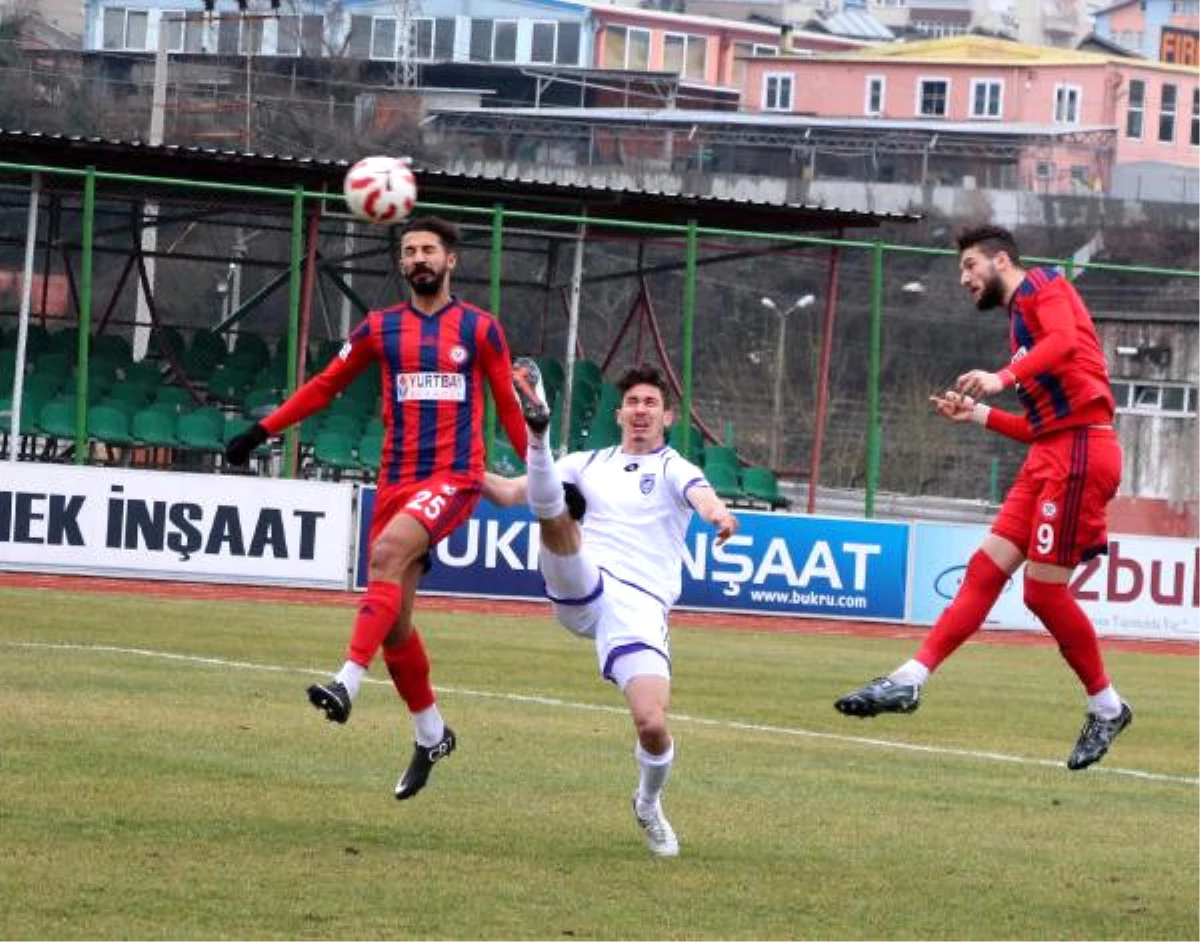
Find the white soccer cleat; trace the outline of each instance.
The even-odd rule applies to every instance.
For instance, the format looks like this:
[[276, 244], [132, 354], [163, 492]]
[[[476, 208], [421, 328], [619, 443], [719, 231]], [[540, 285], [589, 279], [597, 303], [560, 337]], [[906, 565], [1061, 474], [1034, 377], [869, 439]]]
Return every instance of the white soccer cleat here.
[[660, 805], [656, 805], [652, 812], [645, 818], [639, 811], [636, 791], [632, 798], [633, 812], [638, 825], [642, 831], [647, 846], [652, 855], [659, 857], [676, 857], [679, 853], [679, 842], [675, 833], [663, 813]]

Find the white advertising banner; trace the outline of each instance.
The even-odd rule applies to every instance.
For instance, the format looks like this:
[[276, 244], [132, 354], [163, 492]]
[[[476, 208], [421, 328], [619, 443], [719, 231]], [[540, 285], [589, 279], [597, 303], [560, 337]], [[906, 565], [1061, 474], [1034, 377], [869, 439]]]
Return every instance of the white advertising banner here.
[[349, 552], [352, 541], [353, 485], [250, 477], [9, 462], [0, 464], [0, 567], [52, 572], [241, 583], [278, 584], [345, 589], [349, 579]]
[[[1102, 635], [1200, 641], [1200, 545], [1190, 540], [1110, 534], [1108, 554], [1081, 564], [1073, 574], [1071, 585], [1074, 595]], [[984, 526], [918, 523], [914, 525], [909, 621], [919, 624], [932, 624], [957, 591], [969, 559], [988, 531]], [[1023, 570], [1018, 572], [1005, 588], [987, 620], [986, 627], [1027, 629], [1041, 625], [1023, 603]]]

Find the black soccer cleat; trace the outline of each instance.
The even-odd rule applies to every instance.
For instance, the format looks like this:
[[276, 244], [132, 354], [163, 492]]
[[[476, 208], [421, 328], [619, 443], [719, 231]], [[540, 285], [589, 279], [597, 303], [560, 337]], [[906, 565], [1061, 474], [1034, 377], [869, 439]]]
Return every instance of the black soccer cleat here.
[[1133, 715], [1131, 707], [1122, 701], [1120, 714], [1115, 718], [1107, 719], [1093, 713], [1088, 713], [1085, 722], [1074, 747], [1067, 761], [1067, 767], [1072, 770], [1081, 770], [1100, 760], [1107, 752], [1116, 736], [1132, 723]]
[[539, 436], [545, 432], [550, 422], [550, 411], [547, 405], [539, 367], [534, 359], [523, 357], [513, 361], [513, 383], [525, 421], [530, 430]]
[[899, 684], [887, 677], [880, 677], [836, 700], [834, 705], [837, 710], [845, 715], [863, 718], [872, 717], [884, 712], [901, 713], [913, 713], [919, 706], [920, 687], [913, 684]]
[[408, 766], [396, 785], [395, 796], [399, 801], [413, 797], [424, 788], [435, 763], [449, 756], [455, 749], [457, 744], [456, 735], [450, 727], [446, 726], [441, 740], [432, 747], [426, 747], [414, 742], [414, 750]]
[[329, 721], [345, 725], [350, 715], [353, 703], [344, 685], [336, 679], [326, 684], [315, 684], [309, 687], [307, 691], [310, 702], [316, 708], [324, 712]]

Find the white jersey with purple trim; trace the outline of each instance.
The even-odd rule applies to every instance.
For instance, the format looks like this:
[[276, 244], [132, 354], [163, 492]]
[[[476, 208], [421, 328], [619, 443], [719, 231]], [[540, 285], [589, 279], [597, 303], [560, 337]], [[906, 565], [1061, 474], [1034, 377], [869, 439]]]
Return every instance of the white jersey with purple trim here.
[[694, 510], [685, 497], [692, 486], [710, 487], [701, 470], [667, 445], [653, 452], [640, 455], [627, 454], [618, 447], [570, 454], [556, 462], [562, 481], [577, 485], [588, 503], [582, 525], [585, 552], [589, 560], [615, 577], [648, 592], [670, 608], [681, 592], [681, 573], [686, 533]]

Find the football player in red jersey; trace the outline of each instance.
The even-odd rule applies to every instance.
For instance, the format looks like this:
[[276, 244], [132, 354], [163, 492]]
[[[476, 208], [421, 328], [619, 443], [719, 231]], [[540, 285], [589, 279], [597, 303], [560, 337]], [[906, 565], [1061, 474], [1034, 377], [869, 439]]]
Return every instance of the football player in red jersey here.
[[[1056, 269], [1023, 268], [1013, 235], [1001, 227], [983, 226], [959, 235], [960, 279], [980, 311], [1006, 305], [1010, 323], [1011, 363], [996, 370], [973, 369], [958, 378], [955, 389], [930, 397], [938, 413], [955, 422], [971, 422], [1030, 445], [1027, 456], [985, 540], [969, 561], [962, 585], [913, 658], [887, 677], [879, 678], [835, 701], [841, 713], [862, 717], [915, 711], [928, 676], [980, 626], [1011, 576], [1024, 564], [1024, 601], [1057, 641], [1061, 654], [1078, 677], [1087, 695], [1087, 718], [1066, 765], [1081, 770], [1102, 758], [1115, 738], [1132, 720], [1132, 712], [1110, 682], [1093, 625], [1070, 593], [1069, 580], [1075, 565], [1107, 550], [1106, 507], [1119, 488], [1122, 455], [1113, 424], [1114, 406], [1105, 359], [1088, 311], [1071, 282]], [[989, 407], [979, 400], [1015, 386], [1024, 416]]]
[[333, 722], [345, 723], [368, 667], [379, 649], [394, 684], [412, 714], [416, 737], [412, 759], [396, 786], [396, 798], [407, 799], [423, 789], [434, 763], [453, 752], [457, 738], [441, 717], [430, 680], [430, 664], [421, 637], [411, 622], [414, 597], [431, 548], [469, 518], [479, 500], [485, 467], [484, 419], [486, 382], [497, 404], [497, 413], [518, 455], [527, 449], [526, 428], [512, 383], [512, 362], [504, 332], [495, 316], [450, 294], [450, 277], [457, 263], [457, 229], [441, 219], [427, 218], [409, 221], [402, 231], [398, 264], [410, 290], [409, 301], [368, 314], [328, 366], [264, 419], [230, 442], [225, 455], [233, 465], [245, 464], [257, 446], [324, 407], [361, 372], [375, 362], [381, 367], [384, 437], [370, 538], [368, 585], [353, 625], [344, 665], [330, 681], [308, 687], [309, 701]]

